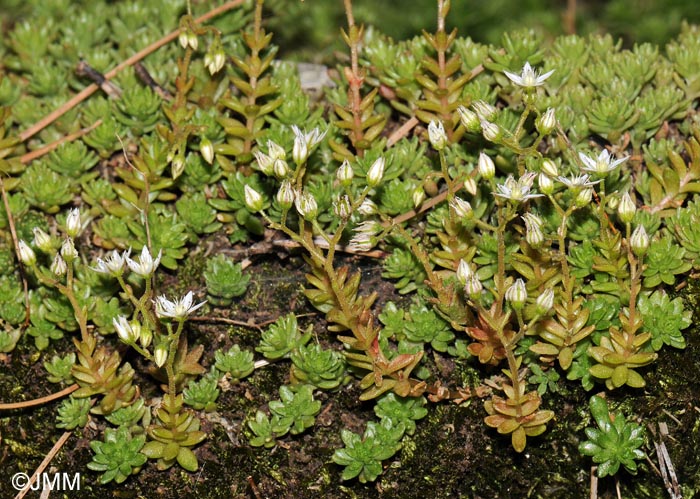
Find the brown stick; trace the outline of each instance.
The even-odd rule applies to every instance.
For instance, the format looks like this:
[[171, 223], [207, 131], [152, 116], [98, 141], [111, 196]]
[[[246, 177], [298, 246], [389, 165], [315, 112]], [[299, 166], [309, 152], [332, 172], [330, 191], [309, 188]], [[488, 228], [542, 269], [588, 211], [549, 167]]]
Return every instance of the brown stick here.
[[[100, 88], [97, 84], [90, 84], [57, 109], [23, 132], [18, 137], [23, 141], [25, 141], [52, 123], [57, 119], [88, 97]], [[115, 67], [104, 75], [107, 80], [111, 79], [124, 69], [141, 60], [156, 50], [177, 38], [180, 33], [180, 29], [177, 29], [138, 52]], [[242, 4], [245, 0], [231, 0], [201, 16], [194, 21], [197, 23], [202, 23], [225, 12]]]
[[62, 435], [43, 460], [33, 474], [30, 480], [24, 488], [16, 495], [14, 499], [22, 499], [30, 489], [31, 485], [36, 481], [39, 476], [48, 465], [64, 444], [71, 435], [73, 431], [66, 431]]
[[75, 391], [79, 388], [79, 384], [74, 384], [56, 393], [45, 396], [40, 398], [27, 401], [12, 403], [6, 403], [0, 404], [0, 410], [7, 410], [20, 409], [43, 404], [63, 397]]
[[65, 136], [32, 152], [27, 153], [20, 157], [21, 164], [27, 164], [33, 160], [46, 154], [54, 150], [64, 143], [73, 141], [89, 133], [96, 128], [102, 123], [102, 119], [98, 119], [96, 122], [89, 126], [71, 134]]

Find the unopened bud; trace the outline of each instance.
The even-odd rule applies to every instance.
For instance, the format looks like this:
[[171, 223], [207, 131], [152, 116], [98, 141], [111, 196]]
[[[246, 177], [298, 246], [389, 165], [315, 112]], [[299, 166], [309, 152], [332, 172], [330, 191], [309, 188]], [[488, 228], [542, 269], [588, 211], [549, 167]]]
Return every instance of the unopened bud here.
[[539, 116], [535, 124], [537, 129], [541, 135], [547, 135], [551, 133], [554, 129], [556, 125], [556, 121], [555, 112], [553, 108], [548, 108], [546, 112]]
[[378, 207], [370, 198], [365, 198], [359, 207], [358, 210], [359, 213], [365, 216], [375, 215], [378, 211]]
[[64, 275], [67, 271], [67, 267], [66, 263], [63, 259], [60, 254], [57, 253], [55, 256], [53, 261], [50, 267], [50, 270], [55, 276], [60, 277]]
[[464, 187], [467, 192], [473, 196], [477, 194], [477, 186], [476, 182], [472, 176], [468, 176], [465, 180], [464, 183]]
[[168, 351], [166, 343], [161, 343], [155, 348], [154, 355], [154, 362], [158, 367], [162, 367], [166, 363], [168, 355]]
[[254, 151], [253, 153], [256, 159], [258, 165], [258, 169], [264, 174], [268, 176], [273, 173], [273, 158], [269, 155], [263, 153], [259, 151]]
[[33, 250], [21, 239], [18, 244], [19, 250], [19, 258], [22, 262], [24, 264], [30, 267], [34, 266], [36, 263], [36, 256]]
[[286, 210], [290, 209], [294, 202], [295, 198], [295, 192], [290, 181], [286, 180], [283, 181], [277, 194], [276, 199], [278, 203], [282, 209]]
[[200, 141], [200, 152], [203, 158], [208, 164], [212, 164], [214, 157], [214, 148], [211, 140], [206, 137], [202, 137]]
[[467, 220], [473, 217], [473, 210], [470, 203], [458, 197], [455, 197], [450, 204], [450, 207], [454, 213], [458, 218], [467, 219]]
[[550, 177], [555, 178], [559, 175], [558, 167], [556, 163], [552, 160], [546, 157], [542, 162], [541, 171]]
[[282, 160], [286, 159], [286, 152], [283, 147], [273, 141], [268, 140], [267, 144], [268, 148], [268, 154], [272, 162], [278, 159], [282, 159]]
[[247, 208], [252, 212], [256, 213], [262, 210], [263, 204], [263, 199], [261, 195], [254, 189], [248, 185], [245, 185], [244, 189], [244, 193], [245, 201]]
[[496, 124], [482, 120], [481, 125], [482, 129], [482, 133], [485, 139], [495, 143], [497, 143], [502, 139], [503, 133], [500, 127]]
[[347, 220], [350, 216], [352, 212], [352, 208], [350, 200], [347, 195], [343, 195], [335, 201], [333, 207], [335, 215], [343, 220]]
[[463, 106], [459, 106], [457, 109], [460, 117], [460, 121], [467, 131], [474, 133], [479, 133], [481, 130], [481, 121], [478, 115], [473, 111]]
[[423, 186], [418, 186], [413, 190], [412, 195], [413, 206], [417, 208], [421, 205], [425, 198], [425, 192], [422, 187]]
[[554, 191], [554, 182], [549, 176], [544, 173], [540, 173], [538, 176], [538, 184], [540, 192], [546, 195], [551, 195]]
[[[487, 122], [491, 120], [495, 117], [497, 113], [497, 109], [492, 105], [482, 100], [479, 100], [472, 103], [472, 107], [478, 116], [481, 122]], [[484, 123], [481, 123], [482, 128]]]
[[318, 206], [316, 201], [313, 195], [307, 191], [305, 191], [295, 199], [295, 205], [298, 212], [305, 220], [312, 221], [316, 218], [318, 211]]
[[535, 312], [539, 315], [544, 315], [552, 309], [554, 302], [554, 293], [552, 289], [548, 288], [543, 292], [539, 295], [536, 301], [536, 307]]
[[65, 239], [61, 247], [60, 252], [61, 255], [66, 262], [69, 263], [76, 259], [78, 257], [78, 253], [74, 245], [73, 239], [69, 237]]
[[283, 159], [276, 159], [273, 164], [273, 168], [274, 174], [280, 180], [284, 179], [288, 176], [289, 172], [289, 168], [287, 162]]
[[483, 286], [481, 282], [475, 273], [472, 273], [467, 279], [465, 286], [465, 293], [473, 300], [478, 300], [480, 297], [483, 290]]
[[46, 253], [51, 251], [53, 248], [51, 237], [39, 227], [33, 228], [34, 237], [33, 244], [40, 250]]
[[81, 218], [79, 209], [75, 208], [70, 210], [66, 218], [66, 225], [65, 229], [66, 233], [69, 237], [74, 238], [78, 236], [82, 230]]
[[630, 196], [629, 191], [623, 195], [623, 196], [619, 203], [618, 208], [618, 213], [620, 220], [624, 223], [630, 223], [634, 218], [636, 211], [636, 207]]
[[448, 140], [447, 136], [444, 129], [443, 123], [439, 122], [431, 121], [428, 126], [428, 130], [429, 140], [431, 144], [435, 150], [440, 151], [446, 147]]
[[587, 187], [579, 192], [576, 197], [575, 201], [576, 207], [584, 207], [588, 205], [591, 201], [593, 192], [593, 188]]
[[632, 250], [636, 256], [640, 257], [645, 254], [649, 246], [650, 241], [645, 229], [643, 225], [639, 225], [633, 232], [630, 239], [630, 243]]
[[353, 168], [347, 160], [344, 160], [343, 162], [336, 172], [336, 176], [341, 185], [346, 186], [351, 186], [354, 175]]
[[479, 156], [478, 163], [478, 170], [481, 176], [485, 180], [489, 180], [495, 177], [495, 165], [493, 161], [489, 156], [482, 152], [481, 152]]
[[508, 289], [505, 294], [505, 298], [510, 304], [513, 309], [517, 310], [522, 309], [527, 299], [527, 292], [525, 284], [523, 280], [519, 278]]
[[467, 262], [461, 259], [460, 259], [456, 273], [458, 281], [464, 286], [466, 285], [467, 281], [471, 276], [473, 272], [471, 268]]
[[384, 175], [385, 161], [384, 157], [379, 157], [371, 166], [368, 171], [366, 176], [366, 180], [367, 184], [370, 188], [375, 187], [380, 183]]

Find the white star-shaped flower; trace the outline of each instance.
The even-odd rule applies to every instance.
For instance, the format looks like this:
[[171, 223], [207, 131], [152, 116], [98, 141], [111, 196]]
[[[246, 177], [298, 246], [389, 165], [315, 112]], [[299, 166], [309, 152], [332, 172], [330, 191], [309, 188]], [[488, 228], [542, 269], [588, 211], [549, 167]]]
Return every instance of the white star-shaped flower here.
[[184, 320], [188, 316], [206, 303], [206, 301], [193, 305], [193, 292], [189, 291], [185, 296], [178, 300], [172, 301], [168, 300], [163, 294], [155, 299], [156, 310], [156, 314], [160, 317], [172, 318], [178, 320]]
[[610, 155], [608, 151], [604, 149], [595, 159], [583, 153], [579, 152], [579, 158], [584, 164], [581, 170], [588, 172], [597, 174], [601, 176], [604, 176], [618, 167], [618, 166], [629, 158], [629, 155], [619, 159], [613, 159]]
[[586, 174], [582, 175], [576, 176], [570, 179], [562, 176], [558, 176], [557, 179], [566, 186], [571, 189], [575, 189], [577, 190], [591, 187], [600, 182], [601, 180], [594, 181], [590, 181], [590, 176]]
[[554, 70], [548, 72], [541, 75], [532, 68], [528, 62], [526, 62], [520, 75], [508, 71], [504, 71], [505, 75], [514, 83], [519, 86], [526, 88], [532, 88], [543, 85], [546, 80], [550, 77]]
[[160, 250], [156, 260], [153, 259], [146, 245], [144, 246], [141, 252], [138, 264], [132, 259], [126, 257], [126, 261], [131, 271], [143, 277], [149, 277], [159, 265], [162, 254], [162, 250]]
[[494, 192], [494, 195], [516, 202], [522, 202], [532, 198], [541, 197], [543, 194], [529, 194], [536, 174], [533, 172], [527, 172], [516, 181], [511, 174], [504, 183], [497, 185], [498, 192]]
[[131, 248], [120, 254], [117, 250], [111, 251], [105, 259], [99, 258], [98, 257], [96, 267], [91, 267], [91, 269], [97, 272], [114, 276], [118, 276], [122, 274], [125, 262], [126, 262], [131, 252]]

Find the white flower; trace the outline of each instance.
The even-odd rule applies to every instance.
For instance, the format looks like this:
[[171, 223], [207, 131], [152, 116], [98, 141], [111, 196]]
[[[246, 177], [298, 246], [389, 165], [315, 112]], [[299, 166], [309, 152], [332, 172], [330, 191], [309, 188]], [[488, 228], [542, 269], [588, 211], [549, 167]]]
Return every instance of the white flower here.
[[600, 182], [600, 180], [594, 181], [590, 181], [590, 176], [586, 174], [582, 175], [576, 176], [570, 179], [562, 176], [558, 176], [557, 179], [566, 186], [570, 189], [578, 190], [591, 187]]
[[544, 241], [544, 235], [542, 231], [542, 220], [537, 216], [531, 213], [525, 213], [522, 217], [526, 225], [526, 240], [529, 245], [534, 248], [540, 247]]
[[275, 142], [270, 140], [269, 139], [267, 143], [268, 149], [268, 153], [272, 161], [279, 159], [286, 159], [286, 152], [283, 147], [282, 147]]
[[159, 368], [163, 366], [167, 360], [168, 354], [168, 349], [166, 343], [161, 343], [155, 348], [154, 353], [154, 362]]
[[467, 281], [471, 276], [473, 272], [471, 268], [467, 262], [462, 259], [460, 259], [456, 273], [457, 279], [463, 286], [466, 285]]
[[116, 250], [111, 251], [105, 259], [98, 258], [97, 261], [96, 267], [91, 267], [91, 269], [97, 272], [111, 275], [116, 277], [122, 274], [124, 266], [124, 264], [128, 258], [131, 252], [131, 248], [130, 248], [121, 254]]
[[579, 152], [579, 159], [586, 165], [581, 168], [585, 172], [595, 173], [601, 176], [604, 176], [615, 169], [630, 157], [626, 156], [620, 159], [613, 160], [605, 148], [595, 159], [583, 153]]
[[369, 216], [377, 213], [378, 209], [377, 205], [369, 198], [365, 198], [359, 207], [358, 210], [359, 213], [365, 216]]
[[516, 181], [512, 175], [507, 178], [504, 184], [499, 184], [496, 186], [499, 192], [495, 192], [494, 195], [516, 202], [522, 202], [532, 198], [541, 197], [543, 194], [530, 194], [530, 190], [535, 176], [535, 172], [527, 172]]
[[258, 165], [258, 169], [263, 173], [268, 176], [273, 173], [273, 163], [274, 161], [272, 157], [258, 150], [253, 152], [256, 159]]
[[273, 170], [274, 174], [278, 179], [283, 180], [288, 176], [289, 172], [289, 168], [287, 162], [283, 159], [276, 159], [273, 164]]
[[464, 188], [467, 192], [473, 196], [477, 195], [477, 190], [478, 190], [476, 182], [472, 176], [468, 176], [464, 181]]
[[185, 296], [178, 300], [172, 301], [168, 300], [163, 294], [155, 299], [156, 309], [156, 313], [158, 317], [162, 317], [173, 318], [177, 320], [184, 320], [188, 316], [206, 303], [206, 300], [193, 306], [193, 292], [189, 291]]
[[541, 171], [550, 177], [557, 177], [559, 174], [557, 164], [552, 160], [546, 157], [542, 162]]
[[546, 79], [550, 77], [554, 70], [548, 72], [541, 75], [532, 68], [528, 62], [526, 62], [520, 75], [515, 74], [508, 71], [504, 71], [505, 75], [514, 83], [519, 86], [526, 88], [532, 88], [543, 85]]
[[160, 263], [162, 253], [161, 249], [156, 259], [153, 259], [146, 245], [144, 246], [141, 252], [138, 263], [128, 257], [128, 253], [125, 257], [127, 264], [131, 271], [143, 277], [147, 277], [151, 276]]
[[479, 279], [476, 273], [472, 273], [467, 279], [465, 286], [465, 293], [473, 300], [477, 300], [481, 296], [483, 289], [483, 285]]
[[459, 197], [455, 196], [449, 205], [450, 207], [458, 218], [469, 219], [473, 217], [473, 210], [471, 204], [467, 201], [464, 200]]
[[486, 121], [481, 122], [482, 133], [484, 138], [492, 142], [498, 142], [504, 134], [498, 124]]
[[333, 204], [334, 214], [338, 217], [344, 220], [348, 219], [352, 213], [352, 205], [348, 196], [346, 195], [341, 195]]
[[546, 195], [551, 195], [554, 191], [554, 184], [551, 178], [544, 173], [542, 171], [538, 176], [538, 185], [540, 192]]
[[293, 150], [293, 159], [298, 165], [304, 162], [310, 154], [312, 149], [322, 141], [328, 131], [326, 130], [322, 134], [317, 126], [309, 132], [305, 132], [299, 129], [296, 125], [292, 125], [292, 129], [295, 135], [295, 140]]
[[448, 139], [442, 122], [431, 121], [428, 126], [428, 130], [429, 140], [434, 149], [439, 151], [444, 149], [447, 144]]
[[554, 108], [548, 108], [545, 113], [539, 116], [536, 122], [536, 127], [539, 132], [543, 135], [547, 135], [555, 128], [556, 124], [556, 119], [555, 112]]
[[33, 250], [21, 239], [18, 244], [19, 250], [19, 258], [22, 262], [24, 264], [30, 267], [36, 265], [36, 256]]

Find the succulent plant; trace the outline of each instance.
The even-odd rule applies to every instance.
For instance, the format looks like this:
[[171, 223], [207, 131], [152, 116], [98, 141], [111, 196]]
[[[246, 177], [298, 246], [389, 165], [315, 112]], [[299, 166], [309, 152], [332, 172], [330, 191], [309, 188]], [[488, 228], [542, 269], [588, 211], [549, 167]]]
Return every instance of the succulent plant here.
[[253, 353], [245, 350], [241, 350], [239, 345], [235, 345], [227, 352], [217, 351], [215, 354], [216, 361], [215, 366], [218, 371], [230, 374], [232, 378], [239, 380], [244, 378], [251, 374], [254, 370]]
[[227, 306], [231, 304], [234, 298], [240, 296], [245, 293], [250, 277], [249, 275], [243, 274], [241, 265], [232, 261], [224, 255], [217, 255], [207, 261], [207, 266], [204, 275], [207, 288], [208, 299], [213, 305], [220, 306]]
[[107, 428], [104, 434], [104, 441], [93, 440], [89, 445], [95, 454], [91, 462], [87, 465], [90, 470], [103, 472], [100, 478], [100, 483], [105, 484], [113, 480], [117, 483], [122, 483], [131, 475], [137, 473], [147, 460], [146, 456], [140, 452], [144, 445], [146, 439], [145, 435], [132, 437], [127, 427], [123, 426], [117, 429]]

